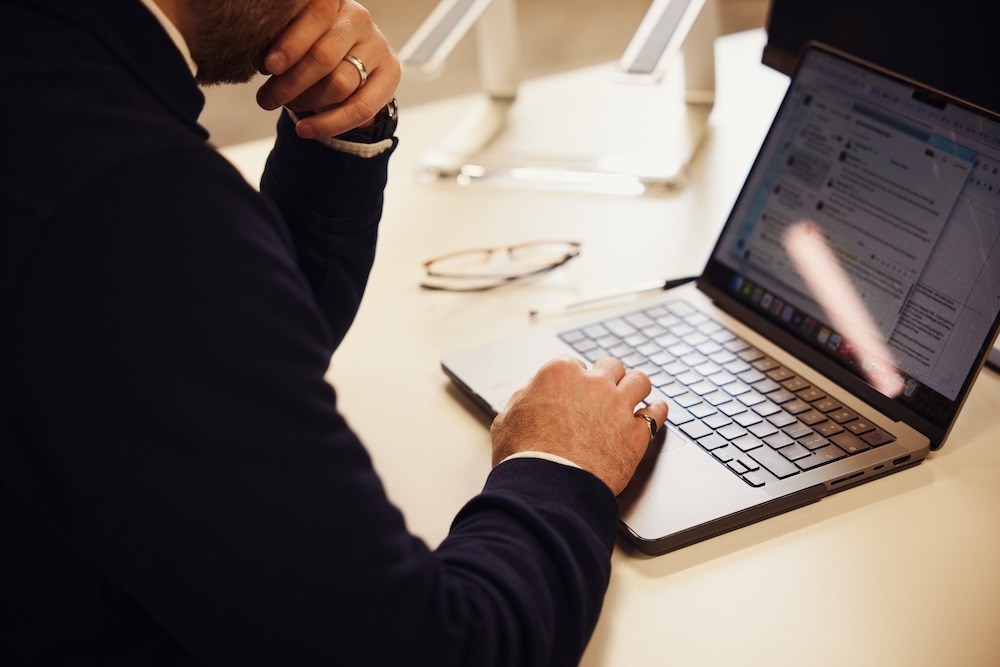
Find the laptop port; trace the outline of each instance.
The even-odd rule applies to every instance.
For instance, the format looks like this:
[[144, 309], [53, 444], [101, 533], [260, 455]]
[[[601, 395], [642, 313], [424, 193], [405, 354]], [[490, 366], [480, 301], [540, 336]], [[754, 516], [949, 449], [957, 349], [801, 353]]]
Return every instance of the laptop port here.
[[896, 466], [901, 465], [911, 460], [911, 455], [907, 455], [893, 460], [893, 465]]

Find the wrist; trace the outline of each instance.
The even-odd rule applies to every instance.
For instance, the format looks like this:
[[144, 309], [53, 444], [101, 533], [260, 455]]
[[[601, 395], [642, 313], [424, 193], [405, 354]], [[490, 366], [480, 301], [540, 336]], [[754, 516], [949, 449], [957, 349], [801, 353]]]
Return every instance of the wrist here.
[[398, 124], [398, 109], [396, 100], [392, 98], [386, 106], [382, 108], [372, 121], [366, 126], [353, 129], [338, 135], [334, 138], [355, 143], [377, 143], [393, 137]]

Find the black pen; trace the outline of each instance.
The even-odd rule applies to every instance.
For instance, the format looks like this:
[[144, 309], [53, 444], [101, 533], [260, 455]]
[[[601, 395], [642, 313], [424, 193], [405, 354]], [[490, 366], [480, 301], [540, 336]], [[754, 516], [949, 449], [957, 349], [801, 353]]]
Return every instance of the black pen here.
[[534, 317], [565, 312], [574, 309], [596, 304], [615, 299], [630, 296], [637, 296], [647, 292], [671, 289], [685, 284], [694, 280], [697, 276], [669, 279], [664, 282], [654, 282], [632, 286], [628, 288], [600, 293], [567, 302], [557, 306], [545, 308], [536, 308], [529, 311], [529, 316]]

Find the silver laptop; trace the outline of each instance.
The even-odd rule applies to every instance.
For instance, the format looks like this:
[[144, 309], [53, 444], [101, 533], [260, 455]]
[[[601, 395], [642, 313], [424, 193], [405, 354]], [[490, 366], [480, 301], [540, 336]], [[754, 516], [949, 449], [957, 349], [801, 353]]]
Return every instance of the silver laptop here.
[[777, 115], [703, 272], [694, 283], [556, 329], [534, 328], [519, 336], [447, 355], [441, 363], [447, 375], [485, 409], [496, 414], [545, 360], [568, 353], [591, 361], [609, 353], [648, 373], [654, 386], [652, 397], [669, 403], [669, 427], [650, 447], [633, 482], [620, 498], [622, 532], [639, 550], [651, 554], [667, 552], [818, 500], [830, 494], [918, 464], [943, 444], [1000, 329], [1000, 116], [815, 43], [806, 46]]

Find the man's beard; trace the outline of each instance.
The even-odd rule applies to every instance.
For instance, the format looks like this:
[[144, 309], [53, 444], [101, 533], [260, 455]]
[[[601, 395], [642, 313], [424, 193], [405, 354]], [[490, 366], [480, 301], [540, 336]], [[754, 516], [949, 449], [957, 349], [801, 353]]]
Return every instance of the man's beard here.
[[246, 83], [263, 67], [263, 58], [304, 3], [287, 0], [190, 0], [190, 7], [197, 21], [196, 34], [189, 45], [197, 68], [197, 82], [202, 85]]

